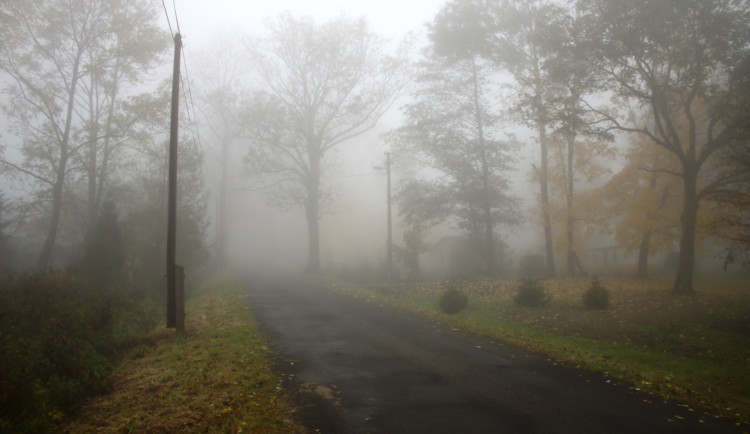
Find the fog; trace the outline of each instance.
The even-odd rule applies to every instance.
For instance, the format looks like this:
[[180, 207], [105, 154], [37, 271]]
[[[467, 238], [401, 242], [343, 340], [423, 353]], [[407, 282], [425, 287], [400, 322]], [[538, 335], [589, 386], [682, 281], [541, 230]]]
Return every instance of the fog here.
[[[123, 57], [130, 74], [112, 94], [95, 74], [77, 77], [64, 71], [49, 86], [77, 84], [67, 124], [63, 90], [54, 96], [59, 105], [40, 118], [32, 114], [44, 95], [13, 99], [31, 93], [24, 80], [35, 80], [33, 66], [12, 63], [29, 42], [20, 36], [12, 42], [2, 77], [7, 122], [2, 123], [4, 228], [15, 245], [14, 267], [30, 270], [39, 250], [43, 251], [37, 263], [61, 267], [79, 264], [102, 201], [112, 199], [130, 239], [148, 238], [153, 246], [129, 246], [130, 253], [150, 251], [156, 257], [163, 244], [138, 231], [145, 224], [155, 224], [154, 236], [163, 234], [158, 223], [143, 216], [147, 209], [163, 218], [163, 196], [150, 198], [166, 168], [162, 147], [168, 135], [166, 104], [174, 33], [182, 33], [180, 125], [180, 200], [188, 215], [182, 216], [182, 259], [194, 256], [198, 268], [228, 262], [241, 269], [299, 271], [321, 269], [330, 272], [367, 268], [382, 272], [388, 253], [386, 153], [392, 155], [392, 246], [405, 248], [407, 232], [418, 229], [425, 245], [417, 255], [427, 278], [479, 272], [517, 278], [521, 257], [543, 256], [547, 275], [575, 273], [571, 265], [577, 259], [579, 272], [632, 274], [642, 236], [656, 237], [651, 246], [655, 272], [689, 240], [697, 240], [701, 267], [721, 267], [727, 249], [742, 237], [713, 216], [732, 214], [732, 202], [705, 201], [683, 231], [680, 222], [681, 189], [692, 188], [677, 176], [646, 179], [645, 173], [675, 174], [679, 143], [662, 155], [648, 156], [656, 146], [636, 146], [640, 137], [658, 144], [652, 126], [667, 117], [678, 130], [686, 121], [671, 113], [653, 113], [639, 96], [647, 92], [647, 80], [608, 84], [591, 69], [572, 70], [562, 55], [572, 55], [550, 41], [524, 40], [515, 48], [531, 53], [533, 44], [541, 44], [536, 58], [517, 59], [504, 45], [486, 46], [472, 34], [480, 27], [454, 27], [461, 16], [445, 2], [282, 1], [261, 3], [192, 0], [146, 6], [137, 13], [150, 14], [139, 33], [117, 35], [143, 43], [146, 32], [155, 32], [139, 56]], [[476, 252], [476, 267], [442, 269], [432, 251], [452, 237], [461, 237]], [[742, 190], [746, 170], [720, 174], [718, 168], [727, 154], [720, 150], [703, 160], [696, 176], [709, 186], [727, 181], [735, 191]], [[531, 97], [550, 98], [545, 109], [562, 113], [564, 92], [576, 96], [582, 126], [569, 135], [564, 119], [542, 118]], [[527, 5], [494, 17], [497, 40], [528, 37], [502, 20], [522, 20], [535, 9]], [[663, 203], [642, 204], [635, 193], [616, 198], [618, 176], [632, 188], [663, 189]], [[624, 262], [615, 270], [599, 269], [595, 251], [608, 248]], [[579, 63], [596, 62], [615, 72], [618, 63], [592, 48]], [[62, 158], [56, 163], [54, 144], [46, 143], [45, 127], [71, 135], [59, 139]], [[548, 90], [533, 86], [527, 77], [536, 68], [554, 83]], [[313, 89], [323, 99], [312, 102], [299, 96], [323, 77], [331, 86]], [[580, 90], [554, 74], [591, 80]], [[394, 260], [399, 278], [410, 276], [402, 255]], [[573, 4], [553, 3], [561, 14], [573, 14]], [[684, 254], [684, 268], [694, 270], [694, 253]], [[98, 132], [117, 124], [121, 131], [96, 137]], [[318, 260], [311, 264], [310, 243], [317, 243]], [[120, 118], [103, 116], [107, 103]], [[132, 264], [152, 261], [134, 255]], [[54, 175], [64, 163], [67, 175]], [[311, 52], [318, 58], [303, 67]], [[473, 199], [481, 189], [486, 201]], [[732, 77], [716, 77], [719, 86]], [[359, 37], [367, 43], [346, 45]], [[319, 236], [309, 225], [319, 222]], [[105, 63], [107, 72], [121, 67]], [[304, 110], [319, 110], [303, 119]], [[41, 60], [48, 68], [54, 60]]]
[[0, 432], [162, 431], [345, 432], [595, 432], [740, 431], [749, 420], [748, 389], [750, 220], [750, 16], [748, 0], [437, 0], [399, 1], [13, 0], [0, 2], [0, 368]]

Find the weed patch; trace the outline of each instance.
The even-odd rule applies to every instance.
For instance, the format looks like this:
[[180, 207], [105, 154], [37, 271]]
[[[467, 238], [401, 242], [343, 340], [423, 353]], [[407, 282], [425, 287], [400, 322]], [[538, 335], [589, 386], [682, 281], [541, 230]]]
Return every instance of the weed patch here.
[[118, 354], [154, 326], [155, 308], [148, 300], [137, 296], [127, 284], [99, 287], [86, 282], [79, 273], [71, 272], [54, 272], [16, 277], [6, 275], [0, 284], [0, 378], [0, 430], [43, 432], [53, 430], [66, 415], [76, 410], [85, 397], [100, 389], [103, 381], [117, 362]]

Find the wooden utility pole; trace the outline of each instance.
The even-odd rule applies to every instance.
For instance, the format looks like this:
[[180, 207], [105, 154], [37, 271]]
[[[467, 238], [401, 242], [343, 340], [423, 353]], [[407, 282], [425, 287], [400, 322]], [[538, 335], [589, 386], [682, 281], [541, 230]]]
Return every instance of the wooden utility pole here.
[[392, 282], [393, 275], [392, 252], [392, 228], [391, 195], [391, 169], [390, 152], [386, 152], [387, 159], [386, 163], [387, 179], [387, 257], [388, 277], [388, 281]]
[[175, 46], [172, 90], [169, 157], [168, 192], [168, 218], [167, 243], [167, 328], [177, 327], [176, 312], [176, 229], [177, 176], [178, 117], [179, 105], [180, 59], [182, 43], [181, 36], [178, 32], [174, 38]]

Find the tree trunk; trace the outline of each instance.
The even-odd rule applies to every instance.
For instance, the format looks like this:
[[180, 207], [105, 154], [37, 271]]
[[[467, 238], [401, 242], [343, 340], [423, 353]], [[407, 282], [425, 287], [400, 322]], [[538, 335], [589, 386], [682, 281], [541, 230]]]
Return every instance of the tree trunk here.
[[[91, 234], [95, 226], [98, 213], [98, 206], [96, 202], [97, 194], [97, 172], [96, 168], [97, 152], [97, 141], [93, 135], [89, 147], [89, 158], [87, 170], [88, 182], [87, 222], [86, 234]], [[92, 134], [97, 134], [97, 128], [93, 128]]]
[[56, 170], [56, 179], [53, 188], [52, 197], [53, 203], [47, 235], [41, 252], [36, 265], [37, 271], [42, 271], [48, 266], [56, 240], [62, 204], [63, 189], [67, 170], [68, 151], [70, 134], [74, 109], [76, 89], [79, 77], [80, 53], [74, 62], [71, 81], [68, 97], [66, 117], [64, 130], [59, 144], [60, 148], [59, 160]]
[[[548, 186], [548, 151], [546, 129], [547, 117], [541, 90], [543, 88], [539, 63], [535, 61], [533, 70], [534, 78], [534, 106], [536, 127], [539, 135], [539, 140], [541, 156], [541, 167], [538, 174], [540, 186], [540, 196], [543, 219], [545, 244], [546, 274], [547, 279], [555, 277], [555, 271], [553, 241]], [[536, 60], [536, 53], [534, 53], [534, 57]]]
[[320, 271], [319, 251], [319, 221], [318, 217], [319, 207], [318, 201], [316, 196], [310, 196], [314, 193], [311, 188], [308, 194], [308, 200], [306, 206], [306, 215], [308, 230], [309, 247], [308, 256], [308, 261], [306, 271], [310, 273], [315, 273]]
[[492, 218], [492, 209], [489, 180], [489, 169], [486, 156], [486, 146], [483, 129], [482, 112], [479, 100], [479, 85], [477, 77], [475, 55], [471, 59], [472, 71], [474, 112], [480, 149], [482, 172], [483, 206], [485, 237], [485, 250], [486, 268], [488, 276], [494, 276], [496, 261], [494, 243], [494, 226]]
[[52, 197], [53, 197], [52, 207], [46, 239], [36, 265], [37, 271], [44, 271], [48, 266], [54, 246], [56, 241], [62, 205], [62, 195], [63, 191], [64, 177], [61, 173], [64, 173], [65, 164], [61, 162], [58, 169], [55, 185], [53, 187]]
[[645, 232], [642, 236], [641, 241], [639, 246], [639, 250], [637, 270], [637, 277], [641, 279], [648, 279], [648, 262], [650, 246], [651, 232]]
[[115, 116], [115, 108], [119, 91], [118, 80], [119, 82], [119, 67], [120, 63], [118, 58], [115, 67], [116, 71], [114, 72], [115, 80], [113, 84], [113, 88], [109, 96], [109, 104], [107, 108], [107, 112], [104, 133], [101, 160], [98, 171], [93, 174], [97, 177], [97, 182], [96, 193], [94, 199], [95, 215], [98, 215], [98, 211], [101, 205], [108, 175], [109, 160], [113, 151], [112, 149], [113, 145], [112, 143], [113, 137], [112, 126]]
[[583, 267], [581, 262], [576, 252], [574, 251], [570, 253], [572, 254], [572, 260], [574, 264], [581, 276], [585, 277], [589, 275], [588, 274]]
[[227, 204], [228, 172], [229, 157], [228, 153], [230, 140], [226, 139], [222, 142], [221, 157], [221, 168], [219, 194], [219, 200], [217, 214], [216, 254], [219, 265], [223, 267], [226, 265], [227, 257], [227, 214], [226, 210]]
[[319, 155], [312, 152], [310, 154], [310, 174], [308, 178], [307, 185], [306, 217], [308, 229], [308, 238], [309, 242], [308, 261], [306, 271], [309, 273], [316, 273], [320, 271], [319, 250], [319, 214], [320, 160]]
[[576, 276], [576, 262], [577, 258], [574, 249], [574, 223], [573, 208], [574, 186], [574, 175], [573, 177], [575, 150], [575, 135], [570, 133], [565, 135], [567, 136], [567, 158], [566, 181], [566, 205], [567, 219], [566, 223], [567, 241], [567, 260], [568, 276]]
[[539, 120], [536, 125], [538, 129], [541, 154], [541, 168], [539, 172], [539, 179], [541, 195], [541, 202], [543, 217], [545, 243], [546, 277], [551, 278], [555, 277], [554, 255], [551, 222], [550, 210], [547, 175], [548, 171], [548, 159], [547, 150], [546, 129], [543, 121]]
[[92, 77], [91, 82], [91, 89], [89, 92], [89, 120], [90, 124], [89, 129], [88, 158], [86, 172], [88, 180], [87, 217], [86, 238], [89, 238], [96, 224], [98, 209], [95, 203], [97, 194], [97, 159], [99, 126], [98, 99], [93, 97], [97, 87], [96, 79]]
[[[567, 272], [568, 276], [572, 277], [576, 277], [575, 258], [575, 253], [572, 248], [572, 232], [569, 227], [567, 233], [568, 237], [567, 262]], [[570, 226], [570, 219], [568, 223]]]
[[697, 221], [698, 207], [697, 182], [697, 170], [689, 167], [684, 167], [683, 181], [684, 191], [684, 202], [681, 217], [681, 235], [680, 248], [677, 273], [673, 289], [674, 293], [680, 295], [688, 295], [694, 293], [693, 280], [695, 257], [695, 233]]

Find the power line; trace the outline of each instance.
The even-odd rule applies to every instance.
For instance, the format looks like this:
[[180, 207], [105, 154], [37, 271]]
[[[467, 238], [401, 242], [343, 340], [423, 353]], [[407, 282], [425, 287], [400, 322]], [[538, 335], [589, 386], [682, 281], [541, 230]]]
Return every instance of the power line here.
[[[187, 95], [183, 94], [182, 96], [185, 102], [189, 125], [189, 131], [194, 140], [198, 144], [199, 149], [203, 150], [200, 133], [197, 122], [197, 114], [191, 88], [185, 53], [184, 44], [181, 48], [182, 52], [182, 60], [185, 72], [185, 80], [180, 73], [180, 81], [183, 88], [187, 88]], [[179, 35], [181, 32], [175, 0], [172, 0], [173, 5], [174, 17]], [[164, 0], [162, 2], [170, 29], [172, 33], [172, 29], [167, 10]]]
[[[195, 128], [195, 132], [194, 137], [200, 149], [203, 150], [203, 148], [197, 120], [198, 120], [196, 109], [189, 77], [188, 69], [186, 60], [185, 51], [183, 45], [183, 61], [188, 92], [184, 97], [188, 115], [188, 119], [191, 125], [191, 135], [193, 127]], [[191, 108], [193, 113], [191, 118], [190, 112]]]
[[177, 28], [178, 32], [178, 33], [182, 34], [181, 33], [178, 16], [176, 8], [176, 5], [174, 0], [172, 0], [175, 18]]
[[171, 22], [169, 18], [168, 12], [165, 4], [164, 0], [162, 0], [162, 4], [164, 9], [165, 14], [168, 24], [172, 38], [173, 40], [174, 38], [174, 33], [172, 29]]

